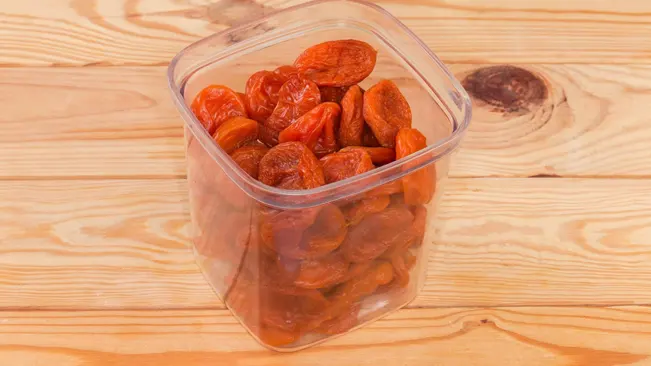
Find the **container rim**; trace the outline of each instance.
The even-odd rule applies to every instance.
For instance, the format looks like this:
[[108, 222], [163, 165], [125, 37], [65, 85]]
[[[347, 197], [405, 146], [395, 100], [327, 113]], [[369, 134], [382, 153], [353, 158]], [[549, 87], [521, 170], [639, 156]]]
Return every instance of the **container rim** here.
[[[382, 7], [364, 0], [314, 0], [274, 11], [265, 15], [228, 28], [194, 42], [184, 48], [174, 56], [167, 69], [168, 86], [175, 103], [187, 126], [211, 158], [224, 169], [226, 174], [242, 189], [250, 196], [260, 202], [279, 207], [288, 205], [275, 199], [273, 203], [262, 195], [270, 195], [283, 198], [303, 198], [288, 206], [292, 208], [302, 208], [315, 206], [355, 194], [360, 192], [338, 192], [349, 185], [359, 187], [358, 183], [373, 175], [378, 175], [397, 166], [410, 164], [410, 168], [384, 179], [378, 179], [373, 183], [363, 187], [370, 189], [408, 174], [443, 157], [454, 149], [468, 128], [472, 117], [471, 101], [465, 90], [445, 65], [423, 41], [417, 36], [402, 22]], [[351, 3], [369, 8], [396, 24], [406, 37], [411, 38], [439, 68], [455, 91], [459, 93], [460, 110], [464, 116], [460, 121], [450, 114], [454, 128], [450, 135], [433, 143], [409, 156], [356, 176], [315, 188], [304, 190], [288, 190], [266, 185], [251, 177], [236, 165], [224, 151], [220, 149], [186, 104], [180, 87], [176, 85], [174, 74], [176, 68], [182, 57], [191, 50], [219, 37], [248, 28], [257, 23], [273, 18], [280, 14], [328, 3]], [[421, 158], [435, 150], [442, 150], [428, 159]], [[231, 46], [215, 54], [229, 54]], [[438, 94], [436, 89], [428, 85], [433, 93]], [[190, 74], [198, 70], [196, 63]], [[450, 108], [444, 102], [441, 108]], [[244, 182], [248, 187], [242, 187]]]

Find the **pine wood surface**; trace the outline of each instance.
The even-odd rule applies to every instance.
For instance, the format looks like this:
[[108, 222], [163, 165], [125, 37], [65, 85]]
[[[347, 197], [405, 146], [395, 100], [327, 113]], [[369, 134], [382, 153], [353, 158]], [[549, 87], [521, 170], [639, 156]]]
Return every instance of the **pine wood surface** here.
[[165, 77], [167, 63], [181, 49], [196, 40], [245, 20], [301, 2], [293, 0], [33, 0], [0, 2], [0, 223], [0, 365], [333, 365], [651, 365], [651, 168], [648, 142], [651, 135], [651, 3], [639, 0], [605, 1], [579, 0], [398, 0], [377, 2], [405, 23], [438, 54], [471, 94], [475, 114], [471, 128], [451, 164], [450, 176], [434, 224], [438, 232], [430, 250], [426, 283], [421, 293], [408, 307], [357, 331], [295, 354], [280, 355], [260, 347], [226, 311], [198, 270], [189, 247], [189, 227], [182, 124], [169, 97]]

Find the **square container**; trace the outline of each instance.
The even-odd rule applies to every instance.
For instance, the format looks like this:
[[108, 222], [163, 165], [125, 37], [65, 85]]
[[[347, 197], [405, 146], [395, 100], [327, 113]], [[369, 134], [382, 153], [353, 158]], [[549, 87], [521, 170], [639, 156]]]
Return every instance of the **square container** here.
[[[469, 124], [471, 113], [468, 95], [441, 62], [409, 29], [380, 7], [360, 1], [324, 0], [289, 8], [200, 40], [180, 52], [169, 65], [168, 76], [172, 96], [185, 123], [185, 140], [194, 250], [198, 264], [215, 291], [245, 328], [263, 345], [278, 351], [298, 350], [364, 325], [404, 306], [414, 299], [424, 282], [428, 251], [435, 239], [433, 227], [437, 205], [447, 175], [450, 153], [456, 149]], [[428, 146], [414, 154], [354, 177], [309, 190], [285, 190], [265, 185], [246, 174], [214, 141], [190, 110], [189, 105], [200, 90], [211, 84], [222, 84], [242, 93], [249, 77], [255, 72], [290, 65], [303, 50], [320, 42], [352, 38], [366, 42], [378, 50], [375, 70], [360, 85], [365, 91], [381, 79], [389, 79], [397, 84], [411, 106], [414, 126], [426, 136]], [[342, 260], [337, 251], [350, 237], [375, 238], [374, 242], [352, 243], [358, 251], [376, 251], [372, 260]], [[353, 218], [365, 207], [384, 211], [395, 208], [409, 217], [386, 221]], [[427, 199], [406, 205], [403, 189], [407, 179], [417, 179]], [[317, 256], [306, 252], [315, 248], [321, 248]]]

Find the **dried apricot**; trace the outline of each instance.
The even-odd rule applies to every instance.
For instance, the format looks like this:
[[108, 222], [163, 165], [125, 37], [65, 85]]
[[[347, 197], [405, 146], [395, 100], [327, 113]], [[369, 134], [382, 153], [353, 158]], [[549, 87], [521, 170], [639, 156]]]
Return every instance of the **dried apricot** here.
[[340, 103], [349, 88], [347, 87], [320, 86], [319, 88], [321, 93], [321, 98], [322, 102], [329, 102]]
[[318, 44], [307, 49], [295, 60], [294, 65], [301, 73], [321, 86], [348, 86], [356, 84], [365, 79], [373, 70], [376, 63], [377, 51], [371, 47], [368, 43], [356, 40], [338, 40], [336, 41], [329, 41]]
[[395, 180], [370, 190], [366, 194], [367, 197], [373, 197], [387, 195], [393, 195], [402, 192], [403, 186], [401, 180]]
[[279, 133], [293, 123], [297, 119], [321, 103], [320, 96], [320, 92], [317, 85], [311, 81], [297, 76], [291, 76], [287, 82], [283, 84], [278, 93], [278, 103], [270, 116], [264, 123], [265, 126], [277, 133]]
[[411, 127], [412, 119], [412, 115], [410, 107], [407, 101], [395, 83], [389, 80], [382, 80], [373, 86], [364, 93], [363, 110], [363, 114], [367, 124], [369, 125], [380, 144], [385, 147], [394, 147], [396, 135], [400, 128], [407, 128]]
[[323, 171], [326, 183], [331, 183], [349, 178], [356, 175], [372, 170], [374, 167], [370, 157], [364, 150], [354, 150], [352, 151], [338, 152], [325, 156], [320, 160], [323, 167]]
[[291, 141], [280, 144], [270, 149], [260, 162], [259, 169], [259, 180], [263, 183], [272, 186], [287, 189], [309, 189], [318, 187], [325, 184], [323, 172], [320, 163], [306, 145], [300, 142]]
[[320, 135], [314, 148], [314, 152], [317, 157], [320, 158], [335, 152], [339, 150], [339, 145], [336, 138], [339, 127], [339, 115], [337, 115], [337, 118], [331, 118], [327, 119], [325, 124], [321, 135]]
[[361, 307], [360, 303], [355, 303], [349, 308], [343, 311], [337, 316], [331, 319], [325, 321], [320, 324], [315, 330], [317, 332], [322, 334], [333, 335], [343, 333], [349, 330], [358, 324], [358, 314]]
[[211, 136], [219, 126], [226, 121], [234, 117], [247, 117], [247, 113], [244, 101], [239, 94], [226, 86], [218, 85], [210, 85], [199, 92], [199, 93], [194, 99], [191, 105], [191, 110]]
[[[435, 190], [436, 181], [436, 173], [434, 165], [430, 165], [420, 169], [402, 178], [405, 203], [411, 205], [427, 204], [432, 198]], [[407, 128], [401, 128], [396, 136], [396, 158], [399, 159], [403, 158], [427, 147], [426, 138], [417, 129]]]
[[342, 112], [339, 133], [339, 142], [343, 147], [352, 146], [361, 146], [363, 142], [364, 125], [365, 125], [363, 114], [363, 94], [360, 87], [356, 85], [352, 85], [348, 90], [341, 100]]
[[298, 258], [313, 258], [322, 256], [333, 251], [339, 247], [346, 237], [347, 231], [347, 227], [344, 214], [335, 204], [328, 204], [321, 209], [313, 225], [305, 232], [301, 245], [301, 250], [288, 255]]
[[282, 253], [284, 248], [296, 248], [300, 247], [304, 232], [314, 223], [322, 207], [316, 207], [308, 209], [279, 211], [277, 210], [270, 210], [266, 212], [260, 212], [260, 236], [263, 243], [276, 252]]
[[346, 282], [340, 285], [329, 298], [332, 305], [328, 309], [329, 313], [339, 314], [344, 310], [365, 296], [372, 294], [379, 286], [389, 284], [393, 279], [393, 269], [391, 264], [385, 261], [381, 261], [372, 265], [365, 273]]
[[319, 138], [323, 132], [324, 126], [328, 124], [332, 125], [334, 120], [338, 119], [341, 109], [338, 104], [330, 102], [326, 102], [320, 104], [299, 118], [292, 124], [283, 130], [279, 135], [279, 143], [290, 141], [299, 141], [303, 143], [313, 150]]
[[390, 202], [390, 197], [386, 195], [381, 195], [381, 196], [366, 198], [354, 203], [351, 207], [347, 209], [346, 213], [346, 217], [349, 225], [354, 226], [360, 223], [363, 218], [370, 214], [377, 213], [382, 211], [387, 208]]
[[258, 135], [258, 124], [256, 121], [243, 117], [234, 117], [221, 124], [214, 133], [213, 138], [216, 142], [226, 153], [230, 154], [238, 148], [256, 140]]
[[284, 346], [292, 343], [296, 341], [300, 336], [300, 332], [290, 332], [275, 328], [266, 326], [262, 326], [257, 332], [255, 330], [254, 332], [263, 343], [274, 347]]
[[339, 253], [333, 253], [321, 258], [304, 260], [300, 262], [297, 277], [293, 282], [297, 287], [316, 289], [321, 288], [326, 288], [338, 283], [345, 277], [349, 266], [349, 262], [345, 261]]
[[256, 180], [258, 177], [259, 165], [262, 158], [269, 150], [267, 147], [261, 144], [251, 144], [253, 145], [244, 146], [231, 153], [231, 157], [236, 164], [241, 168], [250, 176]]
[[[416, 246], [421, 244], [425, 235], [427, 211], [424, 206], [411, 206], [410, 210], [414, 216], [414, 219], [411, 224], [404, 229], [404, 233], [400, 236], [400, 240], [396, 240], [389, 249], [382, 254], [382, 258], [390, 259], [397, 256], [400, 256], [407, 252], [410, 246]], [[398, 207], [406, 207], [404, 206], [395, 206]]]
[[394, 149], [390, 148], [380, 147], [367, 147], [355, 146], [351, 146], [342, 149], [339, 151], [350, 151], [356, 149], [361, 149], [368, 153], [374, 165], [379, 166], [387, 164], [391, 162], [395, 161], [395, 153]]
[[376, 138], [368, 124], [365, 124], [362, 139], [362, 145], [365, 147], [377, 147], [381, 146], [377, 139]]
[[247, 80], [245, 88], [245, 99], [247, 111], [250, 118], [263, 123], [272, 113], [278, 102], [278, 94], [281, 87], [288, 79], [274, 72], [266, 71], [260, 71], [255, 73]]
[[286, 80], [294, 76], [299, 76], [299, 72], [298, 69], [293, 66], [289, 65], [282, 65], [284, 66], [280, 66], [274, 70], [274, 73], [279, 75], [285, 79]]
[[404, 230], [413, 222], [413, 215], [406, 207], [391, 207], [381, 212], [368, 215], [356, 226], [351, 228], [347, 237], [341, 245], [341, 250], [347, 260], [354, 262], [370, 261], [378, 257], [385, 251], [392, 246], [398, 241], [404, 240]]
[[[338, 248], [345, 239], [347, 232], [347, 228], [344, 215], [338, 207], [334, 205], [327, 205], [321, 208], [312, 225], [308, 228], [304, 228], [300, 225], [303, 221], [300, 220], [277, 223], [278, 217], [274, 218], [275, 224], [270, 228], [266, 226], [261, 229], [266, 242], [271, 242], [273, 250], [288, 258], [297, 259], [309, 259], [322, 257]], [[315, 208], [305, 214], [312, 215]], [[306, 210], [296, 211], [299, 213]]]
[[273, 147], [278, 144], [279, 132], [267, 127], [263, 124], [259, 122], [258, 129], [258, 139], [268, 147]]

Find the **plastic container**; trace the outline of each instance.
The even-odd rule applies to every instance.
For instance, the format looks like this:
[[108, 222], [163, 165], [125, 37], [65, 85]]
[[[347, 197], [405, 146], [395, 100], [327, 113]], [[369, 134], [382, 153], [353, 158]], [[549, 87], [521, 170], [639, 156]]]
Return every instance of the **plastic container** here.
[[[402, 307], [414, 299], [424, 282], [428, 249], [435, 239], [433, 226], [437, 204], [446, 178], [450, 153], [457, 147], [469, 124], [471, 113], [468, 95], [439, 60], [417, 37], [395, 18], [378, 6], [358, 1], [324, 0], [286, 9], [198, 41], [177, 54], [169, 67], [168, 76], [173, 98], [185, 122], [185, 137], [194, 251], [199, 265], [215, 291], [245, 328], [263, 345], [279, 351], [295, 351], [357, 328]], [[379, 51], [374, 72], [360, 86], [366, 89], [381, 79], [391, 79], [398, 85], [412, 107], [413, 123], [427, 138], [428, 147], [400, 160], [348, 179], [309, 190], [285, 190], [267, 186], [247, 175], [215, 143], [189, 109], [190, 103], [201, 89], [210, 84], [224, 84], [242, 93], [248, 76], [257, 71], [289, 64], [305, 49], [320, 42], [340, 39], [364, 40]], [[373, 260], [342, 263], [336, 249], [321, 250], [318, 256], [305, 255], [302, 249], [349, 240], [352, 236], [378, 240], [353, 245], [391, 245]], [[364, 199], [378, 196], [410, 218], [355, 222], [350, 211]], [[432, 198], [420, 205], [404, 205], [403, 179], [417, 176], [426, 183], [420, 188], [434, 192]], [[368, 236], [358, 235], [363, 224]]]

